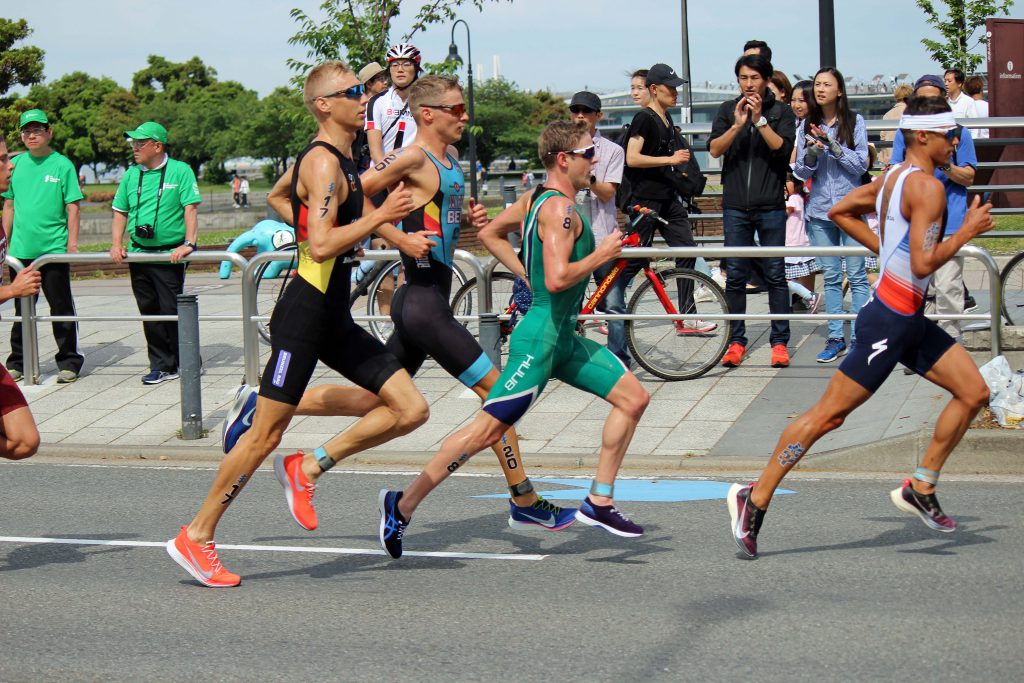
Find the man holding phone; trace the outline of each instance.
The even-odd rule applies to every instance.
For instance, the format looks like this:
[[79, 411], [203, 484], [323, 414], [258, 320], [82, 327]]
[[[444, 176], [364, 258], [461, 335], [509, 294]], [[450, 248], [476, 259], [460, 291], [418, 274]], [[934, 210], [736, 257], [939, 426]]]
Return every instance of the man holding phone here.
[[[774, 70], [768, 59], [759, 54], [746, 54], [736, 62], [735, 72], [741, 91], [737, 98], [722, 103], [714, 120], [709, 141], [709, 154], [715, 158], [724, 157], [722, 175], [724, 188], [723, 193], [725, 246], [755, 246], [755, 236], [760, 245], [770, 247], [785, 246], [786, 220], [784, 187], [795, 136], [795, 116], [791, 108], [776, 99], [767, 84]], [[783, 257], [762, 259], [765, 280], [768, 287], [770, 312], [774, 314], [790, 314], [791, 310]], [[746, 313], [746, 287], [752, 264], [750, 259], [728, 258], [726, 296], [730, 314]], [[789, 365], [787, 346], [790, 336], [789, 321], [773, 320], [771, 327], [771, 366], [784, 367]], [[721, 363], [728, 367], [736, 367], [742, 362], [747, 344], [744, 321], [733, 321], [729, 347]]]

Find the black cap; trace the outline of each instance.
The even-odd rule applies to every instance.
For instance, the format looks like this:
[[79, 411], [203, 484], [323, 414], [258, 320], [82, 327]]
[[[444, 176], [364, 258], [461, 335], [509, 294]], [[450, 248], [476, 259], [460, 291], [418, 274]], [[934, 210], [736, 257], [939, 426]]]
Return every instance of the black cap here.
[[652, 66], [649, 70], [646, 79], [646, 85], [648, 86], [656, 84], [660, 84], [676, 88], [688, 82], [684, 79], [679, 77], [671, 67], [663, 63], [659, 63]]
[[570, 108], [576, 106], [582, 106], [591, 109], [592, 111], [599, 112], [602, 110], [602, 104], [599, 96], [589, 91], [581, 91], [574, 94], [569, 105]]
[[947, 89], [942, 77], [935, 75], [923, 75], [914, 84], [913, 89], [915, 92], [920, 88], [926, 86], [932, 86], [938, 88], [943, 94], [947, 94]]

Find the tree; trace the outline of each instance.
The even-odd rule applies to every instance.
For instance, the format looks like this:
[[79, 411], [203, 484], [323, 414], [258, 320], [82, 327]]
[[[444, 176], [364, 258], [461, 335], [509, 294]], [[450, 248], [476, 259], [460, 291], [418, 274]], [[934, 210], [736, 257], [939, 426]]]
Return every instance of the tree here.
[[486, 81], [475, 88], [475, 121], [480, 129], [477, 139], [477, 156], [483, 165], [490, 165], [493, 159], [502, 157], [535, 159], [538, 139], [541, 130], [550, 120], [568, 119], [569, 114], [565, 103], [545, 91], [531, 94], [520, 91], [513, 82], [500, 78]]
[[160, 56], [150, 55], [147, 60], [147, 67], [133, 74], [132, 92], [142, 103], [147, 103], [161, 94], [172, 101], [179, 102], [185, 100], [192, 90], [206, 88], [216, 81], [216, 70], [204, 64], [199, 57], [193, 57], [185, 63], [173, 63]]
[[13, 20], [0, 17], [0, 135], [4, 135], [8, 140], [16, 139], [17, 125], [20, 113], [35, 106], [33, 102], [13, 95], [5, 97], [12, 87], [16, 85], [29, 86], [42, 81], [44, 50], [33, 46], [14, 47], [15, 43], [25, 39], [33, 32], [25, 20]]
[[52, 142], [53, 148], [68, 157], [77, 168], [83, 165], [91, 165], [96, 171], [97, 163], [109, 161], [99, 155], [96, 145], [95, 130], [101, 125], [104, 114], [103, 103], [107, 96], [116, 92], [128, 93], [111, 78], [95, 78], [83, 72], [74, 72], [46, 85], [35, 85], [29, 92], [29, 99], [34, 100], [38, 107], [49, 113], [54, 134]]
[[972, 52], [988, 41], [984, 31], [976, 38], [974, 37], [979, 27], [983, 27], [986, 19], [999, 13], [1006, 15], [1013, 4], [1013, 0], [941, 0], [946, 7], [944, 19], [931, 0], [916, 0], [917, 5], [926, 13], [926, 22], [937, 30], [943, 36], [945, 43], [925, 38], [920, 41], [928, 50], [931, 57], [945, 69], [958, 68], [968, 74], [974, 72], [984, 60], [984, 56]]
[[27, 86], [40, 82], [43, 77], [43, 66], [44, 50], [30, 45], [14, 49], [14, 44], [27, 38], [33, 31], [24, 19], [15, 21], [0, 17], [0, 95], [4, 95], [16, 84]]
[[[357, 69], [371, 61], [383, 62], [386, 50], [390, 43], [390, 29], [392, 20], [400, 14], [404, 0], [324, 0], [318, 7], [325, 17], [321, 20], [314, 19], [299, 8], [292, 9], [290, 15], [301, 27], [288, 41], [291, 45], [305, 46], [308, 61], [287, 59], [288, 66], [297, 72], [297, 81], [317, 63], [333, 59], [343, 59]], [[454, 21], [458, 7], [469, 5], [481, 11], [486, 1], [497, 2], [502, 0], [415, 0], [421, 3], [412, 26], [400, 41], [408, 43], [417, 32], [432, 24]]]
[[270, 158], [275, 177], [285, 172], [289, 158], [298, 154], [316, 134], [317, 125], [304, 105], [301, 93], [291, 88], [279, 87], [258, 102], [255, 110], [249, 113], [245, 120], [245, 130], [241, 133], [242, 147], [238, 153], [259, 158]]

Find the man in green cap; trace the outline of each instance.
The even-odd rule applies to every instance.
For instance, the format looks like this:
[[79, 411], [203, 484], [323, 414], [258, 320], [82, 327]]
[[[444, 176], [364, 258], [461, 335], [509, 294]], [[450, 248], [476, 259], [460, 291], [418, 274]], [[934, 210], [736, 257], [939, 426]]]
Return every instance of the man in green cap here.
[[[136, 165], [128, 169], [121, 181], [112, 204], [113, 211], [111, 259], [120, 264], [127, 253], [122, 242], [127, 226], [129, 237], [128, 251], [135, 253], [170, 253], [170, 262], [129, 263], [132, 288], [142, 315], [177, 315], [177, 297], [183, 290], [186, 264], [180, 262], [197, 249], [198, 227], [198, 205], [201, 201], [195, 174], [187, 163], [169, 158], [167, 151], [168, 131], [159, 123], [147, 122], [126, 133], [131, 145]], [[178, 378], [178, 338], [176, 322], [143, 322], [151, 370], [142, 378], [142, 383], [151, 385]]]
[[[83, 198], [76, 169], [70, 160], [50, 147], [52, 132], [47, 115], [37, 108], [22, 113], [19, 123], [21, 140], [28, 152], [13, 158], [14, 167], [9, 188], [1, 195], [9, 201], [4, 202], [2, 224], [9, 243], [9, 253], [27, 265], [44, 254], [77, 252], [79, 225], [79, 202]], [[51, 316], [76, 316], [70, 281], [70, 266], [64, 262], [41, 266], [42, 289], [50, 308]], [[73, 322], [53, 322], [52, 327], [57, 349], [55, 358], [58, 369], [58, 383], [73, 383], [80, 373], [84, 360], [77, 347], [77, 324]], [[21, 323], [13, 323], [11, 337], [11, 352], [7, 359], [7, 365], [12, 377], [17, 381], [23, 377], [23, 348]], [[16, 315], [21, 315], [21, 301], [15, 299]]]

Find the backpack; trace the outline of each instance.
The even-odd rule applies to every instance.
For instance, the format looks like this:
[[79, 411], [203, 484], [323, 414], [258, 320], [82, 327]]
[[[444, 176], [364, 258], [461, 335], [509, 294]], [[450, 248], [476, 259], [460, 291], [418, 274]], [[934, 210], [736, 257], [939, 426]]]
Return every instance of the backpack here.
[[[692, 206], [694, 198], [702, 195], [707, 183], [707, 178], [702, 172], [694, 154], [691, 154], [690, 160], [681, 166], [663, 167], [668, 179], [685, 203]], [[615, 200], [617, 208], [627, 214], [632, 202], [632, 186], [625, 173], [616, 193]], [[666, 117], [673, 134], [668, 143], [666, 151], [670, 154], [679, 149], [692, 149], [672, 122], [671, 118], [666, 112]], [[616, 141], [625, 151], [630, 135], [631, 123], [624, 125]]]
[[[629, 214], [628, 210], [632, 203], [632, 186], [627, 173], [624, 172], [616, 190], [614, 201], [616, 207], [619, 211]], [[609, 136], [610, 139], [621, 147], [625, 153], [630, 135], [631, 123], [626, 123], [622, 127], [619, 133], [614, 136]]]

